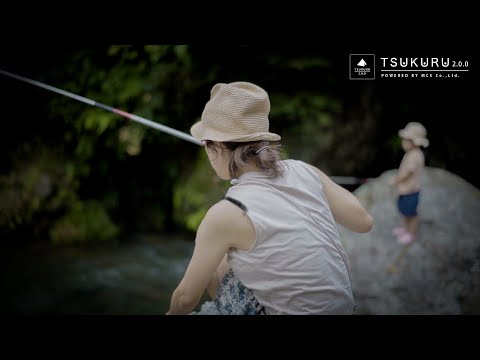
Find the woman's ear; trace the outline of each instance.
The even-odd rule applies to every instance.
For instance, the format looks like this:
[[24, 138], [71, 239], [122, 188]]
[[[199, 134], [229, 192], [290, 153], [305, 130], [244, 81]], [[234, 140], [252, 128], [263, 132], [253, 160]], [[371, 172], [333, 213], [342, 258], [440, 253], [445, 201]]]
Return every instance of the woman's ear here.
[[225, 146], [221, 146], [218, 148], [220, 151], [220, 155], [224, 156], [228, 156], [227, 157], [231, 155], [232, 151], [225, 147]]

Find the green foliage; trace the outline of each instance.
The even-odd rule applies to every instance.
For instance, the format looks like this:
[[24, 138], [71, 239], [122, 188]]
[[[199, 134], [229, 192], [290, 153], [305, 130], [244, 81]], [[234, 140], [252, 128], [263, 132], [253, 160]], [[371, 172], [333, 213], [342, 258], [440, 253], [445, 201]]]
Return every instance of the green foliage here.
[[[49, 108], [49, 116], [63, 128], [62, 141], [68, 143], [69, 154], [74, 165], [67, 170], [70, 177], [74, 174], [80, 186], [72, 191], [82, 193], [81, 200], [90, 194], [94, 194], [103, 207], [117, 212], [122, 204], [131, 207], [134, 203], [118, 202], [118, 196], [100, 196], [102, 192], [112, 194], [123, 193], [123, 199], [128, 198], [142, 203], [142, 209], [156, 209], [136, 221], [143, 228], [160, 229], [165, 228], [164, 223], [171, 221], [169, 203], [173, 184], [179, 175], [178, 157], [166, 156], [158, 158], [158, 154], [170, 152], [178, 155], [184, 152], [184, 142], [104, 110], [85, 106], [65, 97], [54, 97]], [[74, 56], [66, 70], [71, 76], [63, 76], [67, 81], [55, 85], [66, 90], [181, 130], [189, 127], [192, 118], [196, 116], [187, 106], [191, 92], [204, 82], [203, 76], [191, 77], [193, 63], [188, 45], [148, 45], [144, 46], [114, 45], [94, 51], [88, 49], [80, 51]], [[138, 157], [137, 161], [147, 165], [137, 171], [121, 175], [128, 180], [122, 182], [111, 177], [110, 173], [116, 169], [127, 169], [133, 156]], [[147, 177], [157, 187], [155, 196], [148, 196], [136, 189], [134, 174], [143, 182]], [[122, 184], [123, 188], [108, 189], [113, 184]], [[140, 217], [145, 211], [139, 211], [135, 214]], [[190, 146], [190, 153], [196, 148]], [[151, 188], [140, 185], [146, 190]], [[155, 207], [154, 200], [160, 205]]]
[[391, 136], [388, 140], [387, 144], [388, 144], [389, 149], [393, 155], [394, 154], [396, 156], [400, 156], [403, 152], [401, 145], [402, 142], [400, 136], [396, 135], [395, 136]]
[[[403, 95], [379, 90], [374, 82], [346, 82], [341, 76], [346, 77], [342, 61], [309, 48], [295, 48], [291, 51], [274, 47], [242, 45], [112, 45], [76, 50], [65, 56], [60, 66], [46, 62], [39, 65], [35, 79], [188, 133], [192, 124], [199, 120], [211, 88], [216, 82], [251, 81], [264, 87], [271, 95], [270, 130], [281, 135], [286, 156], [307, 161], [334, 175], [374, 176], [384, 164], [387, 169], [399, 164], [388, 162], [402, 153], [392, 116], [405, 121], [416, 109], [414, 101], [403, 104]], [[0, 225], [14, 232], [24, 228], [32, 228], [34, 233], [41, 234], [55, 225], [54, 238], [61, 243], [81, 243], [87, 239], [105, 239], [115, 232], [105, 225], [105, 235], [97, 234], [101, 226], [86, 228], [92, 212], [105, 224], [109, 224], [107, 213], [114, 214], [116, 222], [129, 231], [168, 231], [173, 224], [195, 232], [209, 207], [223, 197], [230, 183], [218, 178], [211, 168], [203, 150], [178, 138], [144, 126], [102, 109], [88, 106], [66, 97], [37, 90], [37, 94], [44, 94], [38, 101], [44, 108], [26, 108], [18, 131], [8, 135], [16, 138], [3, 147], [6, 156], [15, 166], [6, 167], [0, 182]], [[428, 150], [432, 152], [431, 156], [441, 167], [447, 160], [454, 164], [466, 156], [457, 140], [448, 138], [442, 143], [437, 139]], [[13, 155], [21, 150], [31, 156], [18, 159]], [[41, 144], [34, 144], [28, 132], [34, 137], [42, 138]], [[418, 104], [423, 95], [419, 89]]]
[[337, 120], [342, 106], [340, 102], [334, 98], [323, 94], [302, 92], [293, 96], [289, 96], [275, 93], [271, 95], [271, 126], [274, 130], [276, 124], [282, 125], [282, 142], [293, 158], [297, 158], [312, 163], [317, 163], [323, 158], [326, 151], [331, 148], [334, 138], [334, 134], [338, 128]]
[[149, 59], [151, 63], [158, 63], [160, 59], [162, 59], [167, 53], [169, 49], [169, 45], [145, 45], [144, 49], [147, 54], [149, 55]]
[[[103, 241], [111, 239], [118, 234], [118, 229], [110, 220], [104, 205], [98, 202], [85, 202], [79, 199], [78, 190], [80, 184], [79, 179], [88, 175], [85, 166], [67, 158], [61, 153], [53, 151], [41, 143], [35, 143], [36, 153], [18, 152], [15, 156], [20, 166], [0, 178], [0, 228], [10, 229], [2, 233], [7, 236], [16, 231], [25, 230], [35, 239], [44, 240], [48, 235], [54, 244], [67, 244]], [[111, 193], [106, 193], [111, 195], [107, 200], [113, 201]]]
[[31, 228], [35, 234], [40, 233], [54, 214], [63, 210], [77, 198], [75, 191], [78, 185], [73, 164], [64, 158], [61, 154], [53, 152], [44, 146], [36, 144], [36, 153], [27, 155], [19, 152], [15, 156], [18, 160], [19, 166], [0, 178], [0, 228], [7, 225], [12, 231], [25, 227]]
[[191, 231], [196, 231], [208, 210], [213, 205], [223, 198], [230, 185], [228, 181], [221, 180], [214, 172], [203, 149], [199, 151], [199, 155], [189, 175], [181, 178], [174, 187], [174, 212], [177, 223], [181, 224]]
[[[57, 215], [48, 217], [49, 224], [55, 223], [55, 230], [51, 234], [56, 242], [68, 243], [68, 235], [76, 244], [102, 235], [89, 236], [95, 229], [83, 230], [90, 212], [109, 211], [128, 214], [132, 219], [119, 219], [124, 222], [128, 221], [143, 229], [166, 229], [171, 222], [195, 232], [209, 207], [221, 199], [230, 184], [220, 180], [212, 170], [203, 151], [172, 136], [151, 129], [101, 109], [86, 106], [66, 97], [54, 96], [49, 107], [48, 117], [59, 131], [59, 143], [63, 144], [64, 158], [57, 163], [65, 163], [62, 177], [76, 184], [59, 184], [49, 206], [56, 209]], [[242, 68], [228, 67], [222, 50], [184, 45], [113, 45], [78, 51], [60, 72], [48, 74], [58, 79], [55, 86], [186, 132], [198, 120], [212, 85], [229, 77], [233, 81], [241, 80]], [[338, 98], [315, 88], [284, 89], [277, 90], [266, 81], [265, 85], [271, 96], [271, 128], [282, 135], [286, 153], [294, 157], [313, 162], [332, 147], [343, 105]], [[330, 61], [324, 57], [300, 54], [286, 58], [267, 51], [262, 56], [245, 59], [233, 57], [227, 61], [257, 63], [260, 68], [266, 64], [276, 79], [285, 75], [299, 77], [332, 67]], [[46, 204], [31, 197], [30, 207], [41, 212], [47, 209]], [[95, 206], [80, 205], [92, 198], [98, 199]], [[198, 151], [200, 155], [194, 164], [187, 162]], [[249, 81], [263, 83], [260, 77]], [[14, 219], [22, 212], [17, 212], [8, 219]], [[58, 214], [66, 213], [62, 219], [58, 221]], [[86, 213], [81, 219], [79, 208]]]
[[118, 133], [118, 137], [119, 141], [118, 148], [121, 152], [125, 152], [132, 156], [139, 155], [141, 152], [142, 147], [142, 143], [145, 133], [145, 128], [137, 124], [128, 124], [120, 129]]
[[115, 114], [106, 112], [105, 111], [101, 111], [97, 109], [91, 109], [93, 110], [84, 113], [84, 117], [83, 124], [83, 130], [90, 131], [94, 132], [99, 135], [103, 133], [107, 128], [111, 127], [113, 122], [115, 121], [117, 116]]
[[118, 232], [118, 228], [112, 222], [101, 204], [95, 201], [77, 202], [72, 207], [68, 213], [57, 221], [55, 223], [50, 231], [50, 237], [53, 244], [60, 245], [104, 242], [114, 239]]

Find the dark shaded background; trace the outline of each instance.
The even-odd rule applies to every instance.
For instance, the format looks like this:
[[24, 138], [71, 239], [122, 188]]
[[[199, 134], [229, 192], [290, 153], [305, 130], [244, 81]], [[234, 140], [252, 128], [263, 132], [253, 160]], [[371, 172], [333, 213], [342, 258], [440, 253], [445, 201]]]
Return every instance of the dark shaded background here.
[[[441, 167], [457, 174], [478, 187], [480, 182], [475, 166], [477, 132], [474, 128], [475, 61], [468, 50], [415, 52], [414, 56], [456, 56], [469, 60], [471, 71], [461, 79], [380, 79], [378, 73], [376, 81], [353, 81], [348, 79], [348, 54], [358, 52], [356, 48], [334, 49], [311, 45], [189, 45], [184, 59], [170, 48], [158, 62], [171, 65], [165, 78], [161, 68], [149, 71], [149, 65], [154, 65], [142, 45], [131, 46], [138, 56], [131, 60], [120, 50], [115, 56], [107, 55], [110, 46], [83, 47], [34, 45], [9, 46], [3, 49], [1, 68], [143, 116], [186, 132], [199, 117], [213, 85], [218, 82], [251, 81], [264, 87], [272, 96], [271, 130], [282, 134], [288, 155], [313, 163], [333, 175], [365, 177], [376, 177], [384, 171], [397, 167], [403, 154], [396, 133], [410, 121], [420, 121], [427, 129], [431, 145], [426, 151], [427, 166]], [[45, 149], [54, 149], [80, 169], [83, 163], [91, 167], [87, 175], [77, 172], [79, 183], [75, 191], [77, 199], [98, 199], [116, 224], [120, 224], [122, 234], [146, 229], [173, 232], [181, 230], [185, 227], [174, 220], [173, 189], [180, 179], [193, 168], [191, 159], [197, 156], [199, 150], [196, 146], [151, 129], [146, 129], [141, 154], [132, 158], [118, 153], [119, 145], [112, 140], [126, 120], [119, 117], [101, 134], [87, 133], [78, 124], [89, 106], [19, 81], [1, 76], [0, 89], [3, 106], [2, 137], [0, 144], [0, 175], [6, 175], [22, 167], [22, 162]], [[31, 229], [37, 223], [31, 219], [3, 233], [5, 238], [45, 238], [48, 225], [66, 211], [68, 204], [64, 204], [44, 218], [41, 209], [33, 211], [33, 217], [40, 217], [45, 223], [44, 229], [34, 236]], [[127, 80], [139, 81], [143, 75], [151, 80], [151, 84], [143, 84], [153, 98], [162, 93], [162, 105], [142, 106], [139, 94], [122, 99], [116, 96], [123, 86], [128, 87]], [[162, 226], [153, 226], [144, 219], [144, 209], [150, 203], [161, 203]], [[94, 137], [93, 153], [78, 160], [78, 139], [82, 136]], [[365, 53], [377, 52], [377, 62], [381, 56], [409, 56], [411, 51], [394, 53], [390, 50], [366, 49]], [[118, 88], [102, 88], [102, 83], [118, 78]], [[146, 68], [138, 73], [132, 70], [146, 58]], [[107, 205], [106, 193], [116, 194], [114, 204]], [[93, 78], [101, 71], [104, 77]], [[90, 67], [85, 65], [85, 58], [90, 62]]]

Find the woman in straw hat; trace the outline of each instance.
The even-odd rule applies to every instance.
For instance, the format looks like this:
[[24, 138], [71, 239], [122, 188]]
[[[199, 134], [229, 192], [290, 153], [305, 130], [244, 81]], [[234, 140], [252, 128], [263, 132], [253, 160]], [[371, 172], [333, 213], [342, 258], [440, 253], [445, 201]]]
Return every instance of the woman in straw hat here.
[[392, 178], [390, 182], [391, 186], [395, 187], [398, 194], [397, 205], [399, 211], [403, 219], [403, 225], [394, 229], [392, 233], [400, 243], [407, 245], [413, 242], [416, 238], [419, 221], [417, 211], [419, 201], [421, 180], [421, 176], [425, 161], [423, 152], [420, 147], [428, 147], [429, 141], [426, 136], [426, 130], [424, 126], [417, 122], [409, 122], [405, 128], [399, 131], [399, 135], [402, 140], [402, 147], [405, 152], [400, 165], [397, 175]]
[[369, 232], [373, 219], [352, 194], [336, 184], [317, 168], [298, 160], [279, 160], [280, 136], [269, 131], [269, 118], [270, 104], [268, 94], [261, 88], [248, 82], [235, 82], [229, 84], [219, 83], [212, 88], [210, 99], [205, 107], [200, 121], [191, 127], [191, 134], [203, 143], [211, 165], [221, 179], [230, 180], [232, 185], [227, 192], [225, 198], [210, 208], [198, 228], [194, 252], [185, 274], [172, 296], [170, 309], [167, 314], [188, 314], [194, 309], [207, 288], [221, 314], [354, 314], [355, 304], [351, 287], [348, 260], [339, 238], [336, 222], [355, 232]]

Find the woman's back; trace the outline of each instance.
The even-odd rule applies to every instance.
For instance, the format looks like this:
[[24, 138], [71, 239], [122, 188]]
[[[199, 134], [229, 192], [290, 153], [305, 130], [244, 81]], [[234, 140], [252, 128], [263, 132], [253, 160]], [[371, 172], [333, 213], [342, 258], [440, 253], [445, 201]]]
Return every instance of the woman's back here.
[[284, 176], [269, 179], [263, 172], [249, 172], [232, 181], [232, 186], [225, 195], [243, 203], [256, 230], [256, 244], [248, 251], [233, 249], [229, 252], [228, 260], [235, 274], [244, 285], [254, 291], [256, 297], [269, 314], [352, 314], [355, 306], [351, 288], [347, 258], [341, 245], [337, 229], [319, 177], [309, 165], [297, 160], [285, 160], [280, 162], [284, 170]]
[[[281, 136], [269, 131], [269, 119], [270, 103], [268, 93], [257, 85], [246, 82], [216, 83], [198, 122], [190, 128], [191, 135], [203, 144], [211, 166], [221, 180], [232, 180], [232, 186], [225, 195], [234, 201], [220, 201], [208, 210], [197, 231], [193, 255], [184, 276], [172, 295], [171, 306], [168, 314], [187, 314], [195, 308], [207, 288], [212, 298], [220, 300], [215, 303], [227, 313], [263, 313], [263, 305], [268, 314], [352, 314], [355, 307], [351, 289], [347, 258], [341, 246], [335, 222], [354, 232], [369, 232], [373, 223], [372, 218], [353, 194], [335, 183], [319, 169], [300, 161], [290, 160], [280, 161]], [[280, 175], [279, 164], [284, 168], [284, 176]], [[245, 207], [232, 205], [239, 200]]]

